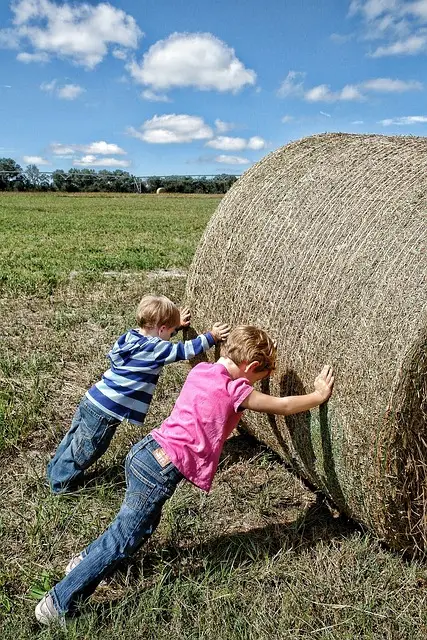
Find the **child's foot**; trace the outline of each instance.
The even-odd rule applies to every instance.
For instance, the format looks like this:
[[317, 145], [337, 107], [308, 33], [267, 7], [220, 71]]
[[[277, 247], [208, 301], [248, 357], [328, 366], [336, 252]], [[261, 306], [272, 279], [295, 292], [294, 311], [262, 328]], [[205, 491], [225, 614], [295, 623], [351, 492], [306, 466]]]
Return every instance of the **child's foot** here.
[[83, 557], [81, 553], [72, 558], [65, 568], [65, 575], [67, 575], [82, 561]]
[[54, 605], [52, 597], [48, 592], [37, 605], [35, 609], [35, 614], [36, 618], [41, 624], [48, 625], [54, 622], [64, 625], [64, 619], [62, 615], [58, 612]]

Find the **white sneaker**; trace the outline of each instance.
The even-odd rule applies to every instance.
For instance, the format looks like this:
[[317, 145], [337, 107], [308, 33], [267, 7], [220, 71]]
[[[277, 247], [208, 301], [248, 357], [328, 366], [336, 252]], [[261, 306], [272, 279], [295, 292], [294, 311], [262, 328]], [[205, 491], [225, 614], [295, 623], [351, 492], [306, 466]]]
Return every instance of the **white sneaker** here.
[[62, 627], [65, 623], [64, 618], [57, 610], [54, 605], [52, 597], [48, 592], [44, 596], [37, 605], [35, 609], [35, 614], [36, 618], [40, 623], [44, 625], [48, 625], [54, 622], [59, 623]]
[[77, 555], [72, 557], [70, 561], [67, 565], [65, 569], [65, 575], [67, 575], [82, 561], [83, 557], [81, 553]]

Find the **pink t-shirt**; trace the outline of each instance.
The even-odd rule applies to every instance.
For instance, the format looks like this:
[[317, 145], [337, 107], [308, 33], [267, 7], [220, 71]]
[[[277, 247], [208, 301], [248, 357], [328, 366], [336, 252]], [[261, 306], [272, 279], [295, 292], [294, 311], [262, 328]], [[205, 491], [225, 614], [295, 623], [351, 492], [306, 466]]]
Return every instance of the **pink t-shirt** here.
[[186, 478], [204, 491], [209, 491], [218, 465], [220, 454], [226, 439], [237, 425], [242, 414], [241, 404], [254, 389], [245, 378], [232, 379], [228, 371], [222, 364], [204, 362], [195, 366], [189, 373], [171, 414], [158, 429], [152, 430], [152, 436], [164, 450], [172, 462]]

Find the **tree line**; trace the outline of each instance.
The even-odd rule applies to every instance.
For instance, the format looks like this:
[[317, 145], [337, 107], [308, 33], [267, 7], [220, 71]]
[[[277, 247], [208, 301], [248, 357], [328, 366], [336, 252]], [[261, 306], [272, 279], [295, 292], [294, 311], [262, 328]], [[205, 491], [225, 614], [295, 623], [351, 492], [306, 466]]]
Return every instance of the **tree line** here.
[[41, 172], [36, 165], [32, 164], [24, 169], [11, 158], [0, 158], [0, 191], [49, 191], [72, 192], [116, 192], [129, 193], [137, 191], [141, 193], [151, 193], [156, 192], [158, 188], [164, 188], [166, 192], [179, 193], [203, 193], [208, 194], [225, 193], [237, 179], [236, 175], [223, 174], [212, 176], [168, 176], [164, 177], [154, 176], [141, 178], [122, 170], [108, 171], [109, 170], [79, 169], [73, 168], [67, 171], [57, 170], [49, 174]]

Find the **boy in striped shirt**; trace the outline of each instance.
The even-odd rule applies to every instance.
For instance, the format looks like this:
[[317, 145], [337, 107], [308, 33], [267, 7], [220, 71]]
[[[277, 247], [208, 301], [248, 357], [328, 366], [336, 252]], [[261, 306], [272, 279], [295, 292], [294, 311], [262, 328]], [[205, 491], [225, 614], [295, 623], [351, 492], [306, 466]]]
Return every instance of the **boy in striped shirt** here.
[[210, 331], [186, 342], [171, 343], [170, 339], [179, 329], [189, 325], [190, 313], [188, 309], [181, 310], [170, 300], [164, 296], [143, 296], [137, 308], [137, 319], [138, 329], [132, 329], [120, 336], [109, 353], [110, 367], [103, 375], [101, 380], [89, 388], [77, 409], [70, 428], [58, 447], [47, 467], [47, 477], [53, 493], [57, 494], [72, 491], [82, 482], [85, 470], [105, 453], [118, 426], [125, 419], [139, 427], [143, 424], [160, 374], [163, 366], [181, 360], [188, 360], [204, 352], [229, 335], [229, 325], [216, 323]]

